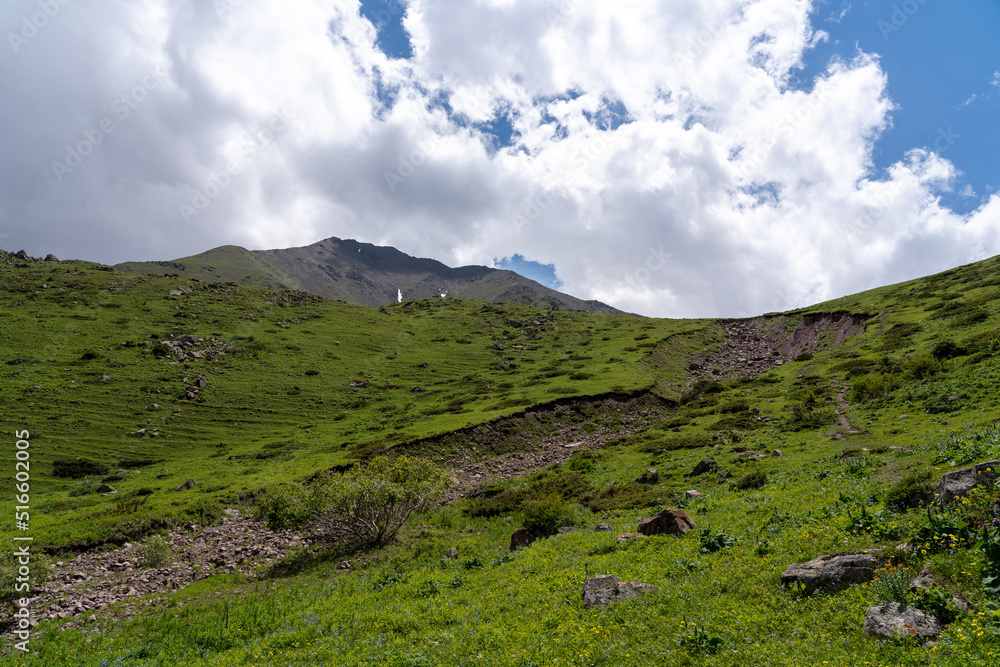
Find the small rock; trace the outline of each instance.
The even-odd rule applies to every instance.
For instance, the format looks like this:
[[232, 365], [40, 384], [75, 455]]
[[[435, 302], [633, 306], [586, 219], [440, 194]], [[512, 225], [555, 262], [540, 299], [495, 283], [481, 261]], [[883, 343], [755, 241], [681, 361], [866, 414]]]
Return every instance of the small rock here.
[[117, 493], [116, 489], [108, 484], [101, 484], [97, 489], [98, 493], [106, 494], [110, 494]]
[[642, 538], [644, 536], [638, 533], [621, 533], [616, 538], [616, 544], [623, 544], [627, 542]]
[[457, 558], [459, 553], [457, 547], [452, 546], [447, 553], [447, 557], [450, 559], [454, 559]]
[[924, 639], [933, 638], [940, 634], [942, 628], [940, 622], [937, 618], [918, 609], [893, 602], [885, 602], [870, 608], [866, 611], [864, 626], [864, 630], [866, 634], [888, 637], [916, 637]]
[[644, 535], [656, 535], [660, 534], [675, 535], [682, 535], [698, 528], [697, 524], [684, 510], [678, 509], [664, 510], [640, 523], [637, 531]]
[[591, 608], [595, 606], [602, 606], [614, 602], [621, 602], [641, 596], [648, 592], [654, 591], [655, 587], [649, 584], [634, 582], [627, 582], [619, 583], [617, 577], [613, 575], [600, 575], [586, 580], [583, 588], [582, 595], [585, 608]]
[[535, 538], [533, 534], [523, 528], [520, 528], [513, 533], [510, 540], [510, 551], [514, 551], [519, 548], [523, 548], [529, 546], [534, 542]]
[[693, 477], [701, 475], [708, 472], [716, 472], [718, 469], [718, 465], [716, 462], [705, 459], [698, 463], [688, 476]]
[[882, 566], [886, 560], [876, 555], [870, 553], [864, 554], [823, 555], [805, 563], [791, 564], [780, 577], [783, 584], [798, 584], [804, 587], [806, 593], [810, 594], [819, 589], [830, 591], [842, 590], [852, 584], [868, 582], [874, 578], [875, 570]]
[[783, 456], [783, 454], [782, 450], [776, 449], [771, 453], [772, 458], [773, 457], [779, 457]]
[[699, 491], [695, 490], [686, 490], [685, 493], [685, 499], [694, 499], [703, 497]]
[[337, 567], [338, 570], [350, 570], [351, 568], [351, 562], [347, 560], [345, 560], [338, 564]]
[[193, 488], [199, 484], [195, 481], [192, 477], [175, 489], [175, 491], [179, 492], [189, 490]]
[[610, 525], [606, 523], [598, 523], [595, 527], [595, 532], [610, 532], [612, 529]]
[[936, 504], [942, 504], [952, 502], [957, 498], [966, 496], [976, 485], [992, 485], [1000, 476], [1000, 460], [994, 460], [943, 475], [934, 491]]

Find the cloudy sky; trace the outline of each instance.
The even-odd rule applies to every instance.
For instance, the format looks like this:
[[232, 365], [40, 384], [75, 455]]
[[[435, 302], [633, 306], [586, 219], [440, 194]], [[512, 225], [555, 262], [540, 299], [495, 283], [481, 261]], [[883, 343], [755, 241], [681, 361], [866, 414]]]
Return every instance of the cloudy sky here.
[[640, 313], [670, 317], [748, 315], [800, 306], [1000, 254], [1000, 4], [993, 0], [817, 1], [799, 0], [305, 0], [5, 0], [0, 8], [0, 248], [105, 262], [177, 258], [227, 243], [257, 249], [304, 245], [332, 236], [386, 245], [451, 264], [513, 265], [572, 294]]

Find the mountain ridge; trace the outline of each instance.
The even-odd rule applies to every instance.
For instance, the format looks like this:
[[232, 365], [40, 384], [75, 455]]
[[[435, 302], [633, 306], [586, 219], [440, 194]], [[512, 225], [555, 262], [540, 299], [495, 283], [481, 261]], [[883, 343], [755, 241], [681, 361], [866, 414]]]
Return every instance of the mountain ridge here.
[[444, 296], [490, 302], [515, 303], [537, 307], [610, 314], [629, 314], [598, 301], [580, 299], [552, 289], [512, 271], [481, 266], [450, 267], [437, 260], [411, 256], [393, 247], [331, 237], [307, 246], [265, 250], [250, 250], [234, 245], [223, 245], [195, 255], [168, 261], [126, 262], [114, 266], [120, 271], [135, 274], [157, 274], [177, 272], [184, 277], [273, 288], [295, 289], [355, 304], [378, 307], [405, 300]]

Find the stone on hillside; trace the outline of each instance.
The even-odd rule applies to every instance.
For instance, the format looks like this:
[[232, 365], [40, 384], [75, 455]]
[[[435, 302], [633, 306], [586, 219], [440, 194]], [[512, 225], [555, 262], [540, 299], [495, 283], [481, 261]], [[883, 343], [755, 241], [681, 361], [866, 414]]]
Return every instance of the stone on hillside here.
[[764, 454], [759, 452], [746, 452], [735, 455], [729, 461], [734, 463], [760, 460], [768, 457]]
[[198, 485], [196, 481], [192, 478], [190, 478], [178, 487], [175, 490], [179, 492], [189, 490], [193, 488]]
[[921, 571], [917, 576], [913, 578], [910, 584], [910, 589], [929, 589], [937, 586], [936, 578], [929, 568], [925, 567]]
[[50, 253], [46, 255], [44, 261], [49, 262], [58, 262], [60, 261], [56, 255]]
[[612, 529], [610, 525], [606, 523], [598, 523], [595, 527], [595, 532], [610, 532]]
[[411, 390], [411, 393], [422, 393], [426, 390], [421, 386], [417, 385], [418, 386], [414, 386]]
[[497, 342], [493, 347], [494, 350], [502, 351], [507, 349], [507, 347], [504, 343], [500, 342]]
[[943, 475], [937, 486], [934, 490], [936, 502], [940, 504], [951, 502], [957, 498], [966, 496], [972, 488], [978, 485], [990, 485], [1000, 477], [1000, 460], [994, 460]]
[[660, 534], [675, 535], [682, 535], [698, 528], [697, 523], [682, 509], [672, 509], [664, 510], [640, 523], [637, 531], [644, 535], [656, 535]]
[[655, 587], [649, 584], [634, 582], [619, 582], [615, 575], [600, 575], [595, 577], [587, 579], [584, 585], [582, 593], [585, 608], [591, 608], [595, 606], [602, 606], [610, 603], [623, 601], [635, 598], [655, 590]]
[[694, 499], [704, 497], [699, 491], [695, 490], [686, 490], [685, 493], [685, 499]]
[[874, 578], [875, 570], [884, 565], [885, 559], [873, 554], [844, 554], [842, 555], [824, 555], [807, 562], [792, 564], [781, 574], [781, 581], [785, 584], [797, 583], [803, 586], [807, 595], [819, 589], [830, 591], [842, 590], [852, 584], [868, 582]]
[[704, 459], [699, 462], [688, 476], [693, 477], [701, 475], [708, 472], [716, 472], [718, 469], [718, 464], [714, 461]]
[[101, 484], [97, 489], [98, 493], [106, 494], [117, 493], [116, 489], [108, 484]]
[[779, 457], [783, 456], [783, 454], [782, 450], [776, 449], [771, 453], [772, 458], [773, 457]]
[[27, 252], [23, 249], [14, 254], [18, 257], [23, 260], [29, 260], [32, 258], [26, 253]]
[[520, 528], [511, 535], [510, 544], [510, 551], [514, 551], [519, 548], [523, 548], [529, 546], [534, 542], [535, 538], [533, 534], [524, 528]]
[[717, 478], [717, 483], [722, 484], [726, 481], [732, 478], [732, 474], [730, 470], [726, 470], [719, 474]]
[[616, 538], [616, 544], [623, 544], [627, 542], [642, 538], [644, 536], [638, 533], [621, 533]]
[[121, 469], [121, 470], [116, 471], [115, 475], [118, 476], [124, 476], [130, 473], [129, 472], [128, 470]]
[[457, 547], [452, 546], [447, 553], [447, 558], [450, 559], [454, 559], [458, 557], [459, 553]]
[[922, 638], [935, 638], [941, 631], [942, 627], [940, 621], [935, 617], [918, 609], [894, 602], [885, 602], [870, 608], [866, 611], [864, 626], [864, 633], [872, 635], [893, 638], [915, 637]]

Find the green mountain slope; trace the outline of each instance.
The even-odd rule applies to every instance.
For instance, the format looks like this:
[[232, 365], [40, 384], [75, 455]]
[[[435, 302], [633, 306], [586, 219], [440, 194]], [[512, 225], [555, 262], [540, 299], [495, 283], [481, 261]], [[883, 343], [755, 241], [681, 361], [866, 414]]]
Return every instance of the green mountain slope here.
[[234, 246], [223, 246], [195, 256], [164, 262], [129, 262], [117, 265], [118, 270], [139, 275], [173, 273], [185, 278], [302, 290], [325, 297], [368, 306], [381, 306], [396, 303], [401, 296], [408, 300], [443, 296], [490, 302], [507, 302], [539, 307], [622, 315], [618, 310], [596, 301], [585, 301], [553, 290], [513, 272], [480, 266], [452, 268], [434, 260], [415, 258], [390, 247], [382, 247], [350, 240], [330, 238], [305, 247], [273, 250], [250, 251]]
[[[997, 653], [983, 581], [984, 555], [953, 522], [947, 549], [922, 544], [929, 520], [919, 497], [911, 508], [892, 504], [892, 486], [913, 472], [934, 480], [947, 471], [1000, 456], [1000, 258], [794, 311], [745, 320], [660, 320], [438, 298], [407, 301], [380, 310], [331, 301], [304, 292], [120, 272], [86, 262], [29, 262], [0, 254], [2, 351], [0, 385], [5, 432], [31, 431], [32, 533], [42, 566], [61, 558], [72, 577], [72, 552], [135, 542], [154, 531], [170, 531], [177, 543], [201, 534], [181, 527], [219, 523], [223, 506], [250, 510], [259, 491], [384, 452], [427, 456], [447, 468], [456, 483], [450, 505], [416, 517], [395, 545], [377, 552], [326, 555], [303, 548], [277, 568], [202, 572], [196, 584], [147, 596], [153, 607], [123, 614], [121, 605], [38, 625], [33, 656], [10, 658], [17, 665], [148, 664], [587, 664], [948, 665], [991, 664]], [[862, 632], [866, 609], [884, 598], [890, 577], [909, 577], [926, 568], [937, 576], [940, 588], [972, 608], [944, 629], [938, 644], [879, 640]], [[780, 584], [786, 566], [822, 555], [889, 548], [897, 569], [841, 592], [809, 596]], [[614, 537], [664, 507], [684, 507], [701, 528], [735, 541], [716, 552], [702, 550], [700, 530], [681, 537], [653, 537], [617, 543]], [[508, 540], [532, 501], [549, 503], [576, 529], [509, 555]], [[656, 592], [605, 608], [584, 609], [580, 588], [595, 572], [652, 584]], [[955, 512], [977, 530], [1000, 514], [1000, 492], [990, 490]], [[107, 468], [76, 479], [54, 475], [90, 463]], [[703, 459], [715, 462], [714, 472], [689, 476]], [[193, 491], [173, 491], [190, 476], [200, 483]], [[903, 541], [918, 545], [907, 553], [892, 550]], [[118, 493], [95, 492], [104, 478]], [[460, 557], [440, 560], [455, 545]], [[8, 519], [2, 537], [17, 533]], [[10, 456], [3, 474], [15, 478]]]

